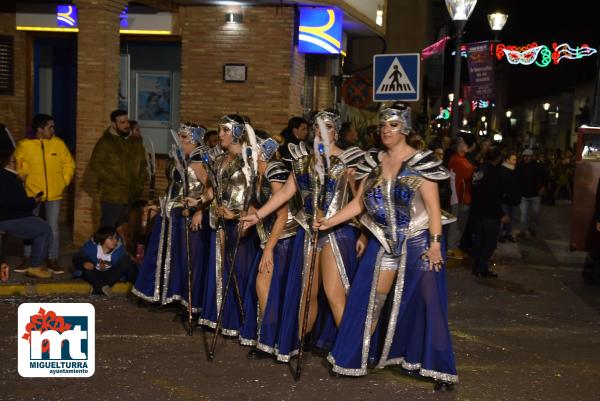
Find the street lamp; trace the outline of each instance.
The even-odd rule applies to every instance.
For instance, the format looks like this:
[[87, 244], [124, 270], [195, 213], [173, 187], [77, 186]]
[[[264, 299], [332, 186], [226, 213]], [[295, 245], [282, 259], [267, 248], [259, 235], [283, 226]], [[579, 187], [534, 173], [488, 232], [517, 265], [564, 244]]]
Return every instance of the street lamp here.
[[548, 111], [550, 107], [550, 103], [547, 102], [543, 104], [543, 109], [546, 111]]
[[445, 0], [448, 12], [452, 20], [454, 21], [456, 30], [456, 44], [454, 70], [453, 85], [453, 92], [455, 95], [452, 104], [452, 111], [453, 109], [452, 119], [451, 136], [455, 139], [458, 129], [459, 120], [458, 99], [460, 95], [461, 55], [461, 46], [462, 32], [467, 21], [472, 13], [477, 2], [477, 0]]
[[508, 18], [508, 16], [509, 15], [498, 12], [494, 12], [496, 13], [488, 14], [487, 16], [490, 27], [494, 32], [498, 32], [502, 30]]
[[[498, 40], [500, 31], [502, 30], [506, 23], [509, 15], [498, 12], [487, 15], [488, 22], [490, 27], [493, 32], [494, 36], [494, 43], [493, 47], [494, 53], [498, 44]], [[494, 105], [492, 104], [489, 111], [490, 115], [490, 127], [494, 126], [493, 122], [497, 119], [495, 115]], [[494, 63], [496, 59], [493, 54], [492, 56]]]
[[505, 114], [507, 118], [511, 119], [509, 118], [512, 116], [512, 112], [511, 110], [507, 110]]

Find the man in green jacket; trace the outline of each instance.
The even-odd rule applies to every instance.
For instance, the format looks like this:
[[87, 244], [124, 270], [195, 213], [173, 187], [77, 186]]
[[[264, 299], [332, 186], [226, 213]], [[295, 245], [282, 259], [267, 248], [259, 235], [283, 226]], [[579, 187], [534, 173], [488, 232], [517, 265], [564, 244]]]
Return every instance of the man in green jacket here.
[[117, 227], [127, 222], [130, 205], [141, 198], [147, 177], [144, 146], [142, 141], [130, 136], [129, 119], [125, 110], [115, 110], [110, 115], [111, 123], [95, 146], [90, 163], [92, 171], [96, 174], [100, 194], [101, 208], [101, 226]]

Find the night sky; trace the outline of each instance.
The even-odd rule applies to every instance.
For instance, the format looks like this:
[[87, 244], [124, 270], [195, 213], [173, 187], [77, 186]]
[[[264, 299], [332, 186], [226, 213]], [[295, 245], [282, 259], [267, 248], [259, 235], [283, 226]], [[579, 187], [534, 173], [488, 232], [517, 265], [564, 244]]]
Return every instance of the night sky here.
[[[472, 42], [494, 38], [487, 21], [487, 14], [498, 11], [509, 14], [508, 21], [500, 33], [499, 42], [509, 45], [522, 46], [534, 41], [540, 45], [544, 44], [551, 48], [553, 42], [568, 43], [573, 47], [586, 43], [597, 50], [600, 46], [600, 24], [597, 12], [593, 10], [594, 1], [572, 0], [566, 2], [530, 0], [479, 0], [465, 28], [464, 42]], [[598, 54], [577, 60], [563, 60], [557, 65], [552, 64], [544, 69], [533, 65], [510, 65], [503, 59], [500, 63], [506, 64], [504, 70], [508, 73], [511, 84], [508, 101], [509, 105], [528, 99], [556, 93], [581, 83], [592, 82], [595, 78], [596, 64], [598, 60]], [[556, 7], [563, 3], [568, 8], [560, 9]]]

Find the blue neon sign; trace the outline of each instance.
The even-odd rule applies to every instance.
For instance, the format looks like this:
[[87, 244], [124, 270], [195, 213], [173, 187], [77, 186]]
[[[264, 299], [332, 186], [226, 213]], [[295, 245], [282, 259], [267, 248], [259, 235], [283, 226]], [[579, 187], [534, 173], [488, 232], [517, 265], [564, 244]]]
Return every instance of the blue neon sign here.
[[127, 28], [129, 27], [128, 12], [128, 7], [126, 6], [124, 10], [121, 12], [119, 16], [120, 20], [120, 27], [123, 28]]
[[63, 27], [72, 28], [77, 27], [77, 8], [73, 5], [58, 5], [56, 8], [56, 19], [58, 27]]
[[298, 52], [303, 53], [330, 54], [340, 54], [341, 52], [343, 14], [338, 8], [318, 7], [300, 7], [300, 18], [298, 32]]

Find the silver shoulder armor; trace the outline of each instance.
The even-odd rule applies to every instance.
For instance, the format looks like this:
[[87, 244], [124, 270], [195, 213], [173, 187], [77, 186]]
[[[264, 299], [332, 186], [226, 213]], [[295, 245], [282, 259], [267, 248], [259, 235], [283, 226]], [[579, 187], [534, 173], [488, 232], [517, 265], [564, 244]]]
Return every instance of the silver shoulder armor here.
[[288, 144], [288, 149], [293, 159], [297, 160], [310, 155], [308, 154], [310, 154], [304, 142], [300, 142], [300, 144], [298, 145], [291, 143]]
[[379, 150], [374, 148], [373, 148], [363, 153], [363, 157], [356, 163], [357, 170], [355, 176], [355, 180], [361, 180], [368, 176], [379, 164], [379, 157], [378, 159]]
[[448, 179], [450, 176], [449, 172], [443, 165], [441, 160], [437, 159], [431, 150], [419, 151], [407, 162], [408, 166], [417, 172], [426, 179], [438, 181]]
[[346, 166], [350, 168], [356, 168], [358, 163], [362, 160], [365, 153], [366, 152], [357, 147], [351, 147], [342, 152], [338, 157], [342, 162]]
[[272, 162], [268, 164], [267, 168], [264, 174], [269, 182], [276, 182], [285, 183], [290, 173], [289, 169], [285, 165], [285, 164], [279, 161], [275, 161], [277, 162]]

